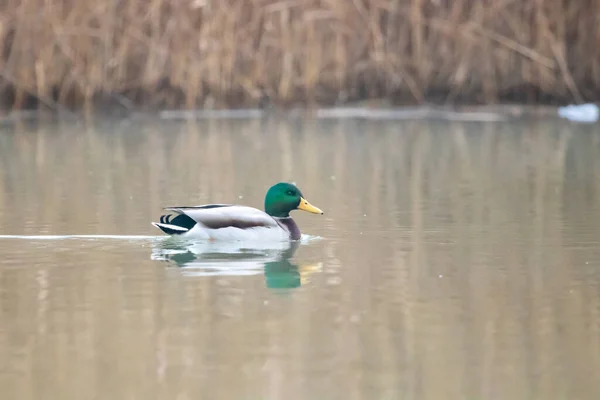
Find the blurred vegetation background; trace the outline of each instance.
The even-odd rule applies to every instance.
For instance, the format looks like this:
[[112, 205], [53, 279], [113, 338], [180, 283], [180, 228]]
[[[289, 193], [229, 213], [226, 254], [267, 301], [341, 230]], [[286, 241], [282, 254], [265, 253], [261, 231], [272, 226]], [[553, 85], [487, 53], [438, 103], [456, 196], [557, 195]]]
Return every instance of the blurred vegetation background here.
[[401, 104], [444, 103], [491, 104], [501, 102], [540, 104], [592, 101], [597, 97], [600, 61], [599, 1], [521, 0], [200, 0], [4, 0], [0, 5], [0, 91], [3, 108], [18, 109], [40, 106], [52, 109], [76, 106], [105, 106], [170, 108], [283, 106], [321, 104], [335, 104], [375, 99]]

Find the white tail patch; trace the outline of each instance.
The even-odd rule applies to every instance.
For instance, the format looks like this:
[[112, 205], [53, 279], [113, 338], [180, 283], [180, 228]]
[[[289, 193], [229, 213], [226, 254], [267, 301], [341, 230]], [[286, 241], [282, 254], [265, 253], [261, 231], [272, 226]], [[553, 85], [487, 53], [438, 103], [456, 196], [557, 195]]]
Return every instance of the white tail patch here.
[[169, 224], [167, 224], [152, 222], [152, 226], [153, 225], [158, 228], [164, 228], [176, 231], [183, 232], [187, 232], [188, 230], [189, 229], [180, 226]]

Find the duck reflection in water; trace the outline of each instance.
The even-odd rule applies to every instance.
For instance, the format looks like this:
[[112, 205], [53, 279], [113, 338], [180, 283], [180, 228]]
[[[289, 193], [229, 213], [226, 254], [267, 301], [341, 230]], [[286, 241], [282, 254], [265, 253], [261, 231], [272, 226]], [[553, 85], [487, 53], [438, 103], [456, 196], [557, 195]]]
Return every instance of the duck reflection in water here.
[[169, 238], [164, 240], [156, 241], [153, 245], [151, 259], [159, 261], [166, 261], [179, 267], [185, 276], [235, 276], [264, 274], [266, 286], [272, 289], [291, 289], [299, 287], [308, 282], [310, 275], [322, 270], [322, 263], [296, 263], [291, 260], [300, 245], [300, 241], [248, 245], [241, 242], [237, 243], [225, 243], [192, 241], [176, 238]]

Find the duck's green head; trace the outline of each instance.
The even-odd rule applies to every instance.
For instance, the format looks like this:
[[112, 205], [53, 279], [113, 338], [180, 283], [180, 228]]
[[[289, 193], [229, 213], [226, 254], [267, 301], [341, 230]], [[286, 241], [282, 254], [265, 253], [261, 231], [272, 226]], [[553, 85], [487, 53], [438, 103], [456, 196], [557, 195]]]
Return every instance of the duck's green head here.
[[313, 206], [306, 200], [304, 198], [300, 190], [295, 185], [288, 183], [282, 182], [276, 184], [269, 189], [265, 197], [265, 212], [273, 217], [284, 218], [289, 217], [290, 212], [297, 209], [317, 214], [324, 214], [319, 208]]

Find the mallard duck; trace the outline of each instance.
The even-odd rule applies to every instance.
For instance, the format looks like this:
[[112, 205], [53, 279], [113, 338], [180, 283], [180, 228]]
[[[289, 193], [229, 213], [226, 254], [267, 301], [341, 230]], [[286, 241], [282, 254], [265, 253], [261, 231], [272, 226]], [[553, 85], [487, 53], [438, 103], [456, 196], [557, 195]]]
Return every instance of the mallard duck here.
[[300, 230], [295, 222], [289, 214], [294, 210], [301, 210], [316, 214], [324, 214], [320, 209], [310, 204], [295, 185], [289, 183], [281, 182], [274, 185], [267, 191], [264, 202], [265, 211], [247, 206], [228, 204], [211, 204], [188, 207], [167, 207], [163, 209], [177, 214], [174, 219], [172, 214], [165, 214], [160, 217], [160, 222], [151, 223], [168, 235], [214, 240], [295, 240], [299, 240], [301, 236]]

